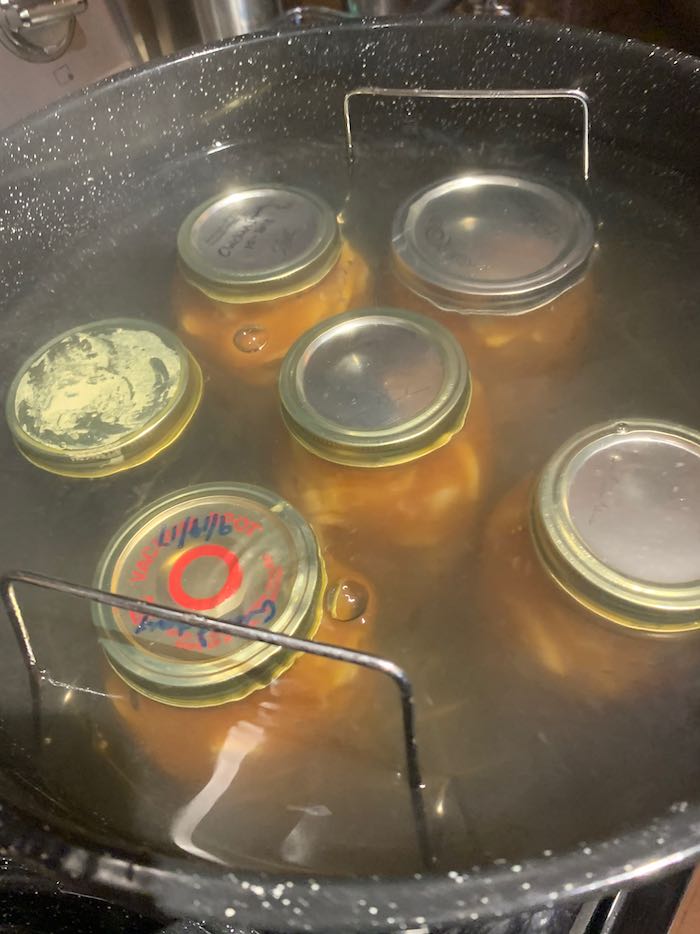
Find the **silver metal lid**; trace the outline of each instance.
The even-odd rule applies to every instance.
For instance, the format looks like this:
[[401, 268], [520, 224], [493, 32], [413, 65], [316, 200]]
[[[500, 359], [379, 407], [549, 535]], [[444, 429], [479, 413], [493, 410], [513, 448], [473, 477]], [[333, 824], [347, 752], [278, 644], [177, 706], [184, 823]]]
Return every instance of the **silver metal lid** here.
[[446, 443], [464, 422], [471, 395], [470, 371], [459, 344], [447, 330], [429, 318], [402, 310], [377, 308], [346, 313], [329, 319], [307, 332], [294, 344], [283, 361], [279, 381], [282, 410], [288, 427], [298, 440], [319, 456], [336, 463], [363, 466], [383, 466], [413, 459]]
[[27, 458], [48, 470], [71, 476], [101, 476], [143, 462], [173, 441], [189, 422], [201, 398], [202, 380], [200, 368], [173, 333], [152, 323], [134, 319], [110, 319], [80, 326], [62, 334], [40, 348], [25, 363], [13, 381], [6, 399], [6, 415], [17, 445]]
[[[315, 537], [308, 523], [287, 503], [270, 491], [244, 484], [216, 483], [181, 490], [160, 499], [128, 521], [116, 534], [103, 554], [96, 576], [97, 588], [150, 602], [306, 638], [312, 637], [319, 625], [325, 579]], [[189, 626], [95, 604], [92, 611], [109, 661], [124, 680], [140, 692], [168, 704], [183, 706], [209, 706], [237, 699], [266, 684], [290, 666], [296, 657], [278, 647]]]
[[409, 288], [445, 310], [479, 313], [522, 313], [547, 303], [580, 280], [594, 244], [594, 227], [591, 217], [580, 202], [570, 194], [547, 185], [510, 175], [468, 173], [426, 188], [406, 201], [395, 215], [392, 231], [392, 248], [396, 274]]
[[657, 632], [676, 632], [700, 628], [700, 434], [682, 426], [663, 422], [636, 420], [621, 424], [610, 423], [582, 432], [561, 448], [544, 469], [536, 489], [533, 505], [533, 534], [546, 567], [573, 596], [628, 627]]
[[203, 291], [216, 299], [233, 302], [246, 302], [267, 300], [301, 291], [321, 280], [337, 261], [341, 244], [336, 216], [328, 204], [310, 192], [283, 186], [270, 186], [244, 189], [211, 199], [191, 212], [180, 227], [177, 241], [181, 267], [186, 278]]

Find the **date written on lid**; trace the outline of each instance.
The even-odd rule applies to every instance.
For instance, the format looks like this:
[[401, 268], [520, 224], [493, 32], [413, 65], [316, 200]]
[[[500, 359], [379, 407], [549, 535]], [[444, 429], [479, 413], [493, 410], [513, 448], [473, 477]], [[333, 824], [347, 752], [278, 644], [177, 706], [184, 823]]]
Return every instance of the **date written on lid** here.
[[[243, 584], [243, 569], [237, 553], [221, 543], [221, 539], [229, 541], [235, 533], [250, 537], [263, 531], [262, 525], [246, 517], [228, 514], [187, 515], [178, 524], [162, 528], [159, 534], [141, 549], [129, 576], [132, 594], [147, 602], [157, 602], [153, 591], [159, 588], [158, 576], [164, 573], [163, 563], [167, 565], [167, 589], [171, 604], [180, 609], [201, 613], [213, 613], [236, 597]], [[233, 641], [233, 636], [131, 612], [134, 636], [146, 632], [152, 639], [157, 633], [172, 641], [177, 649], [199, 650], [216, 649]], [[275, 616], [285, 569], [266, 551], [260, 557], [264, 582], [262, 591], [238, 612], [224, 617], [232, 622], [252, 625], [269, 624]], [[208, 565], [203, 583], [197, 583], [197, 567], [200, 562]], [[173, 552], [179, 552], [178, 558], [171, 563]]]
[[[208, 508], [207, 498], [197, 509], [196, 497], [192, 509], [186, 502], [156, 523], [144, 522], [113, 562], [109, 586], [114, 590], [147, 602], [172, 606], [181, 610], [205, 614], [237, 623], [270, 626], [277, 618], [279, 609], [288, 605], [299, 566], [287, 528], [276, 513], [264, 511], [253, 502], [233, 501], [230, 509]], [[236, 637], [133, 612], [116, 611], [115, 616], [124, 633], [147, 645], [150, 650], [172, 648], [219, 654], [242, 642]], [[229, 505], [220, 496], [217, 501], [220, 506]]]
[[[153, 604], [254, 628], [311, 639], [320, 623], [323, 574], [316, 539], [309, 524], [288, 504], [271, 491], [243, 484], [213, 483], [170, 493], [130, 519], [116, 534], [106, 549], [96, 574], [96, 587]], [[152, 614], [94, 605], [93, 614], [109, 661], [126, 681], [148, 696], [178, 705], [203, 705], [228, 702], [264, 685], [292, 663], [293, 656], [274, 645], [185, 623], [175, 623]]]

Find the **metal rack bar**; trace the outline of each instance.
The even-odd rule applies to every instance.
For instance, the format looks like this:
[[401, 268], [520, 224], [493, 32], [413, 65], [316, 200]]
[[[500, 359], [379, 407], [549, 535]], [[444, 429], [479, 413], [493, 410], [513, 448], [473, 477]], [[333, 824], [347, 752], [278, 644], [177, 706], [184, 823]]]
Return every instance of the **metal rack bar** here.
[[589, 99], [585, 93], [578, 89], [447, 89], [360, 87], [345, 94], [343, 106], [348, 160], [352, 166], [354, 159], [354, 149], [351, 124], [350, 105], [353, 98], [361, 96], [379, 97], [472, 100], [513, 100], [562, 99], [569, 100], [582, 107], [582, 174], [585, 181], [589, 180], [590, 164], [590, 126]]
[[183, 623], [210, 631], [233, 635], [245, 640], [263, 642], [296, 652], [302, 652], [370, 669], [390, 678], [397, 687], [400, 697], [407, 777], [420, 857], [427, 868], [434, 860], [430, 842], [424, 796], [424, 785], [420, 768], [415, 727], [415, 707], [412, 685], [404, 670], [391, 661], [378, 656], [325, 643], [307, 640], [193, 613], [114, 594], [28, 571], [16, 570], [0, 577], [0, 594], [8, 614], [29, 675], [35, 728], [40, 733], [41, 713], [41, 683], [50, 679], [46, 671], [39, 666], [16, 594], [16, 584], [22, 584], [140, 614], [146, 617], [154, 616], [176, 623]]
[[629, 892], [622, 890], [617, 893], [613, 899], [605, 919], [603, 926], [601, 927], [600, 934], [613, 934], [617, 923], [628, 899]]
[[584, 903], [577, 914], [569, 934], [594, 934], [592, 927], [592, 922], [600, 903], [599, 899], [593, 899]]

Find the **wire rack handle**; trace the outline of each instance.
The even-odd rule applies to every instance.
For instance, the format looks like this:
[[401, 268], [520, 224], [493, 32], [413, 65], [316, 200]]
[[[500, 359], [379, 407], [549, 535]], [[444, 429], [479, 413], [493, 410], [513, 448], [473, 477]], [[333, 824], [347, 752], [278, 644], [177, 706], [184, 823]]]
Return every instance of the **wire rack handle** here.
[[549, 100], [560, 99], [569, 100], [576, 106], [580, 106], [582, 113], [582, 174], [584, 181], [588, 181], [590, 172], [590, 109], [588, 96], [581, 89], [442, 89], [359, 87], [345, 94], [343, 106], [348, 162], [353, 163], [355, 158], [350, 109], [352, 100], [357, 97], [377, 97], [423, 99], [486, 100]]
[[268, 643], [287, 650], [314, 655], [376, 671], [392, 680], [400, 695], [407, 781], [409, 786], [418, 846], [421, 858], [426, 868], [434, 861], [429, 837], [424, 796], [424, 784], [421, 775], [415, 729], [415, 706], [412, 685], [404, 670], [391, 661], [375, 655], [320, 642], [312, 641], [251, 627], [245, 624], [230, 622], [114, 594], [28, 571], [17, 570], [0, 577], [0, 595], [10, 619], [29, 676], [35, 726], [41, 723], [41, 684], [45, 681], [56, 684], [39, 665], [16, 593], [16, 585], [20, 584], [93, 602], [149, 617], [155, 615], [169, 622], [185, 624], [209, 631], [232, 635], [245, 640]]

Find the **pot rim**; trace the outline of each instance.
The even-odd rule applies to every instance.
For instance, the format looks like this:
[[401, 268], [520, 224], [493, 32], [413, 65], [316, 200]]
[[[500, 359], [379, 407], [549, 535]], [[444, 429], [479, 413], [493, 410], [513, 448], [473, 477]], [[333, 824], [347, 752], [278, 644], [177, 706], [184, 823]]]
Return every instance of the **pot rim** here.
[[[437, 875], [427, 874], [396, 878], [364, 877], [322, 880], [302, 875], [289, 877], [220, 869], [204, 864], [193, 872], [191, 860], [147, 855], [136, 848], [104, 847], [86, 834], [68, 836], [45, 821], [16, 808], [6, 800], [0, 807], [0, 855], [14, 859], [37, 874], [63, 880], [74, 890], [116, 896], [123, 903], [150, 905], [175, 916], [213, 919], [230, 924], [267, 928], [272, 924], [292, 932], [316, 929], [328, 932], [431, 924], [459, 924], [580, 901], [684, 867], [700, 857], [700, 803], [677, 802], [643, 827], [598, 843], [587, 842], [560, 854], [547, 851], [535, 859], [514, 865], [505, 861]], [[554, 23], [482, 18], [475, 20], [410, 17], [314, 27], [298, 34], [299, 42], [309, 36], [329, 36], [338, 30], [364, 36], [378, 29], [395, 32], [427, 26], [461, 32], [533, 33], [544, 42], [561, 37], [562, 27]], [[586, 42], [603, 54], [618, 53], [633, 62], [652, 56], [675, 74], [700, 75], [700, 59], [674, 50], [581, 29], [566, 29], [566, 35]], [[219, 42], [169, 56], [155, 65], [146, 63], [99, 82], [89, 89], [92, 100], [117, 85], [125, 91], [145, 72], [160, 75], [174, 65], [193, 58], [214, 57], [241, 43], [254, 47], [278, 42], [280, 34], [263, 33]], [[80, 106], [86, 92], [79, 91], [5, 131], [2, 141], [23, 136], [27, 127], [37, 132], [47, 120]], [[291, 905], [282, 909], [279, 899], [280, 886]]]
[[[115, 899], [131, 909], [265, 930], [265, 925], [291, 932], [314, 930], [335, 932], [422, 926], [467, 923], [579, 903], [646, 882], [694, 863], [700, 855], [700, 807], [677, 801], [668, 811], [642, 828], [600, 843], [581, 841], [577, 848], [560, 854], [546, 849], [540, 857], [517, 864], [498, 859], [492, 864], [438, 874], [418, 873], [411, 876], [382, 878], [378, 876], [324, 879], [301, 874], [284, 876], [212, 866], [176, 857], [146, 856], [120, 846], [103, 848], [79, 836], [69, 841], [48, 824], [30, 820], [14, 808], [2, 807], [0, 832], [2, 857], [14, 859], [41, 878], [48, 877], [70, 885], [70, 891]], [[654, 856], [633, 856], [641, 850]], [[289, 905], [281, 906], [282, 894]]]

